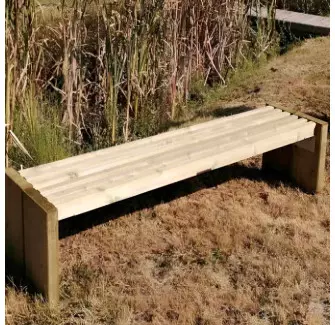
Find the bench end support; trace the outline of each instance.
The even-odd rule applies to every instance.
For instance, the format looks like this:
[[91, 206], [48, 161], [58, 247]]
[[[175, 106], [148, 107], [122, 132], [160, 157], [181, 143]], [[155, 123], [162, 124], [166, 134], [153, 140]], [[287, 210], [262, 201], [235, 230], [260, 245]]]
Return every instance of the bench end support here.
[[41, 293], [47, 300], [50, 306], [57, 306], [59, 299], [59, 282], [58, 259], [58, 216], [57, 209], [26, 181], [19, 173], [9, 167], [6, 171], [5, 195], [6, 251], [6, 257], [17, 275], [26, 277], [33, 285], [37, 292]]
[[323, 190], [325, 179], [325, 170], [328, 128], [328, 123], [302, 113], [298, 113], [294, 112], [294, 114], [307, 119], [316, 123], [314, 134], [314, 137], [271, 151], [267, 152], [263, 154], [263, 161], [262, 168], [266, 170], [273, 170], [285, 173], [288, 176], [299, 186], [309, 193], [317, 193]]

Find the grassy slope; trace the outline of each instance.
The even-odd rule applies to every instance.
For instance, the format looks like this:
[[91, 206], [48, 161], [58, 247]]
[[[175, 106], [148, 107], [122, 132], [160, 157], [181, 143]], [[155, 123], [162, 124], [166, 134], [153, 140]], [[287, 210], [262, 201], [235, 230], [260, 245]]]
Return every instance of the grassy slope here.
[[[83, 231], [61, 240], [61, 273], [62, 301], [61, 312], [50, 311], [36, 299], [29, 298], [23, 291], [7, 285], [6, 300], [7, 324], [14, 324], [219, 324], [328, 324], [329, 310], [329, 158], [327, 165], [327, 186], [323, 193], [314, 196], [305, 194], [291, 184], [282, 182], [259, 171], [261, 157], [256, 158], [135, 198], [102, 210], [101, 215], [120, 218]], [[189, 119], [193, 122], [212, 116], [222, 115], [224, 108], [239, 105], [257, 106], [267, 102], [298, 109], [325, 118], [329, 118], [329, 39], [317, 39], [308, 41], [281, 57], [276, 58], [261, 68], [237, 75], [228, 89], [221, 89], [207, 101], [203, 109], [194, 111]], [[63, 223], [61, 232], [69, 226]], [[89, 224], [89, 216], [83, 219]]]

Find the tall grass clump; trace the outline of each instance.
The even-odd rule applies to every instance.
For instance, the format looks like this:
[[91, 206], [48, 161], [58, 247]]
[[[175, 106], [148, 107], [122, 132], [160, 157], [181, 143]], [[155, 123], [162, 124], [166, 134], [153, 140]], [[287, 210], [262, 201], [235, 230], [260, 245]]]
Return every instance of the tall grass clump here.
[[[273, 42], [273, 25], [259, 21], [258, 31], [253, 32], [247, 14], [251, 7], [266, 5], [269, 10], [269, 16], [273, 15], [275, 0], [198, 0], [194, 1], [160, 0], [61, 0], [56, 6], [44, 0], [43, 4], [34, 0], [6, 0], [6, 121], [8, 125], [6, 146], [7, 152], [18, 153], [11, 149], [10, 131], [14, 129], [24, 146], [30, 147], [37, 164], [85, 150], [90, 150], [157, 133], [163, 125], [178, 118], [190, 96], [190, 92], [195, 82], [205, 85], [226, 84], [228, 76], [250, 52], [251, 46], [255, 59], [265, 52]], [[40, 137], [55, 144], [55, 152], [44, 155], [39, 152], [45, 143]], [[48, 136], [42, 135], [49, 130]]]
[[23, 152], [19, 147], [12, 147], [10, 152], [13, 159], [11, 162], [15, 168], [21, 165], [28, 167], [53, 161], [65, 158], [71, 155], [71, 146], [65, 129], [60, 126], [60, 118], [57, 111], [47, 102], [30, 92], [26, 94], [22, 101], [26, 109], [22, 113], [17, 111], [14, 114], [14, 125], [13, 129], [14, 133], [20, 135], [20, 139], [24, 144], [25, 148], [29, 154], [29, 156]]
[[6, 2], [6, 118], [6, 165], [12, 164], [15, 168], [21, 165], [26, 167], [63, 158], [71, 154], [61, 132], [55, 128], [60, 124], [56, 117], [59, 112], [58, 108], [52, 110], [49, 102], [45, 103], [49, 111], [47, 115], [44, 100], [44, 88], [48, 82], [44, 78], [44, 71], [48, 69], [46, 60], [45, 49], [46, 38], [39, 38], [40, 29], [36, 22], [37, 11], [34, 1], [26, 0], [22, 1], [15, 0]]

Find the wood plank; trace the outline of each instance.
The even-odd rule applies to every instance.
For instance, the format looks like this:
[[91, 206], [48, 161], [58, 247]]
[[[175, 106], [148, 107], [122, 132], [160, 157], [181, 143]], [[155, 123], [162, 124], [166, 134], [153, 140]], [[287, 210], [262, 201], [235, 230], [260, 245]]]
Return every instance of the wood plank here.
[[270, 105], [262, 108], [251, 110], [250, 111], [226, 117], [221, 118], [179, 129], [162, 133], [154, 136], [130, 142], [109, 148], [103, 149], [93, 152], [87, 153], [46, 164], [22, 170], [20, 174], [27, 178], [34, 175], [38, 175], [44, 171], [49, 171], [60, 167], [64, 168], [75, 163], [83, 161], [87, 161], [90, 159], [95, 160], [97, 157], [104, 156], [109, 152], [116, 155], [127, 150], [131, 150], [144, 144], [163, 140], [177, 135], [181, 135], [188, 131], [206, 129], [212, 127], [217, 124], [227, 123], [238, 120], [247, 116], [251, 116], [261, 114], [265, 112], [269, 112], [275, 110]]
[[316, 124], [313, 137], [284, 147], [269, 151], [263, 155], [262, 168], [268, 170], [275, 170], [284, 173], [288, 176], [298, 185], [306, 191], [312, 193], [316, 193], [322, 191], [324, 187], [325, 177], [326, 152], [327, 142], [328, 124], [325, 122], [302, 113], [297, 113], [297, 114], [312, 121]]
[[134, 196], [196, 175], [204, 170], [218, 168], [254, 156], [256, 150], [258, 154], [263, 153], [262, 150], [268, 150], [272, 143], [275, 148], [293, 143], [309, 137], [313, 136], [315, 125], [309, 122], [297, 130], [291, 130], [281, 134], [283, 141], [278, 141], [278, 134], [276, 133], [272, 136], [254, 143], [251, 141], [245, 140], [243, 145], [236, 147], [230, 151], [217, 152], [215, 156], [208, 156], [201, 159], [192, 161], [189, 163], [166, 170], [162, 173], [157, 173], [126, 183], [125, 185], [88, 195], [84, 197], [79, 197], [67, 203], [58, 205], [60, 220], [78, 214]]
[[24, 247], [23, 218], [23, 208], [22, 204], [23, 200], [23, 192], [33, 186], [27, 182], [18, 172], [11, 168], [6, 168], [5, 173], [5, 250], [6, 258], [9, 263], [10, 268], [13, 275], [21, 276], [25, 276]]
[[117, 167], [122, 168], [122, 173], [126, 173], [126, 165], [131, 167], [136, 164], [137, 166], [146, 165], [146, 160], [150, 157], [160, 156], [171, 151], [188, 146], [192, 143], [203, 143], [205, 140], [211, 142], [215, 137], [225, 138], [233, 132], [233, 135], [237, 134], [242, 130], [247, 130], [253, 127], [259, 129], [260, 126], [264, 124], [272, 126], [274, 122], [284, 118], [292, 119], [297, 119], [297, 117], [292, 116], [288, 113], [273, 114], [254, 120], [248, 122], [248, 127], [244, 124], [239, 124], [235, 126], [231, 125], [220, 129], [210, 129], [208, 134], [205, 136], [202, 134], [197, 134], [190, 137], [184, 134], [178, 142], [174, 141], [166, 144], [165, 142], [154, 147], [147, 147], [140, 150], [129, 153], [114, 160], [104, 158], [102, 163], [100, 159], [96, 159], [96, 162], [88, 164], [86, 161], [81, 163], [78, 168], [77, 164], [70, 170], [63, 171], [61, 167], [59, 172], [55, 171], [52, 171], [52, 177], [50, 177], [50, 173], [43, 173], [44, 177], [39, 179], [33, 178], [26, 178], [42, 191], [54, 190], [60, 185], [74, 184], [78, 180], [90, 177], [98, 174], [102, 175], [110, 170], [117, 168]]
[[[284, 115], [281, 119], [267, 122], [261, 125], [257, 125], [251, 126], [245, 129], [241, 129], [227, 134], [213, 134], [213, 138], [203, 140], [195, 143], [189, 142], [184, 142], [184, 145], [180, 147], [172, 147], [170, 150], [160, 154], [150, 155], [135, 163], [132, 161], [117, 168], [112, 168], [109, 170], [103, 172], [99, 171], [94, 174], [85, 175], [79, 178], [65, 181], [65, 182], [45, 187], [39, 186], [39, 190], [47, 197], [51, 200], [60, 193], [68, 192], [74, 187], [79, 187], [80, 190], [85, 184], [93, 185], [93, 184], [101, 183], [107, 179], [119, 178], [130, 173], [144, 169], [161, 162], [168, 162], [172, 160], [176, 157], [181, 157], [186, 155], [190, 155], [195, 152], [204, 148], [211, 151], [213, 146], [217, 142], [221, 145], [231, 142], [245, 136], [263, 132], [271, 133], [274, 128], [281, 126], [287, 126], [290, 122], [294, 122], [298, 119], [296, 116], [288, 115]], [[307, 120], [300, 120], [299, 123], [303, 123]]]
[[187, 151], [175, 154], [168, 157], [159, 157], [159, 159], [148, 161], [146, 168], [139, 169], [135, 166], [132, 167], [138, 172], [134, 173], [125, 172], [121, 177], [115, 179], [107, 176], [97, 181], [91, 181], [74, 188], [67, 188], [66, 190], [48, 195], [48, 198], [57, 205], [71, 199], [71, 197], [85, 195], [94, 192], [100, 192], [112, 187], [116, 187], [122, 185], [131, 181], [137, 177], [139, 178], [146, 174], [154, 172], [162, 172], [174, 165], [183, 165], [188, 163], [192, 159], [199, 157], [215, 155], [217, 151], [223, 151], [229, 153], [228, 151], [242, 143], [243, 144], [245, 140], [252, 141], [262, 140], [262, 139], [272, 135], [274, 131], [281, 132], [300, 127], [308, 122], [305, 120], [296, 120], [292, 123], [286, 124], [282, 123], [282, 126], [277, 125], [277, 128], [256, 133], [246, 133], [244, 137], [238, 138], [234, 137], [223, 142], [220, 140], [212, 143], [211, 146], [193, 147], [188, 148]]
[[29, 176], [25, 176], [28, 180], [32, 182], [41, 189], [45, 187], [91, 174], [130, 162], [139, 160], [147, 156], [159, 154], [169, 150], [174, 147], [178, 147], [182, 146], [186, 143], [193, 142], [209, 138], [221, 134], [225, 134], [230, 130], [238, 130], [253, 125], [259, 125], [265, 122], [274, 120], [283, 116], [288, 116], [288, 112], [284, 113], [278, 109], [271, 112], [265, 112], [261, 115], [253, 116], [247, 116], [243, 119], [240, 119], [234, 123], [230, 123], [218, 124], [207, 129], [187, 131], [181, 135], [170, 137], [161, 141], [156, 141], [151, 143], [147, 143], [124, 152], [120, 152], [116, 155], [112, 153], [112, 150], [96, 158], [78, 162], [74, 162], [68, 166], [51, 171], [53, 176], [51, 179], [49, 173], [45, 172], [41, 172], [37, 175]]
[[59, 299], [59, 280], [58, 257], [58, 216], [57, 209], [35, 189], [29, 188], [23, 194], [23, 209], [24, 231], [25, 270], [27, 276], [32, 282], [38, 291], [46, 297], [50, 306], [57, 306]]
[[[329, 35], [330, 31], [330, 19], [331, 18], [317, 15], [313, 15], [284, 10], [280, 9], [276, 9], [275, 16], [275, 20], [281, 23], [289, 25], [292, 30], [323, 35]], [[249, 16], [254, 17], [254, 18], [259, 17], [264, 19], [268, 19], [268, 14], [266, 8], [261, 8], [261, 10], [256, 11], [255, 9], [251, 9]]]

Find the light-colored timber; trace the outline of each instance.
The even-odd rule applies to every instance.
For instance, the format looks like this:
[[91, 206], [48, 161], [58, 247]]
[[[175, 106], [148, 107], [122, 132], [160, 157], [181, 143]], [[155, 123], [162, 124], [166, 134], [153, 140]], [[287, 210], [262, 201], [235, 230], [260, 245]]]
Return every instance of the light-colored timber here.
[[57, 208], [59, 220], [67, 218], [170, 184], [196, 175], [204, 171], [216, 169], [235, 162], [309, 138], [314, 136], [315, 123], [273, 107], [265, 107], [191, 126], [187, 128], [175, 130], [137, 141], [39, 166], [20, 171], [21, 175], [30, 183], [49, 201]]
[[5, 246], [6, 256], [16, 276], [20, 276], [24, 275], [24, 239], [23, 230], [24, 232], [23, 223], [23, 194], [28, 188], [32, 188], [32, 185], [23, 178], [13, 169], [10, 168], [6, 170], [5, 179]]
[[34, 286], [37, 292], [41, 292], [49, 302], [50, 306], [57, 306], [59, 298], [58, 243], [58, 213], [57, 209], [17, 172], [11, 168], [7, 168], [5, 178], [5, 189], [6, 251], [6, 257], [10, 263], [15, 275], [22, 277], [26, 277]]
[[29, 188], [23, 194], [23, 199], [22, 203], [23, 207], [24, 246], [25, 275], [32, 282], [37, 290], [45, 295], [51, 306], [57, 306], [59, 298], [59, 281], [58, 262], [59, 258], [58, 247], [59, 243], [58, 226], [58, 212], [54, 205], [53, 205], [35, 189]]
[[268, 152], [263, 155], [263, 168], [276, 170], [286, 174], [294, 181], [309, 192], [319, 192], [323, 189], [325, 180], [325, 173], [326, 151], [328, 135], [328, 123], [319, 119], [310, 116], [306, 114], [286, 109], [290, 113], [315, 123], [314, 137], [304, 140], [294, 144], [276, 149]]
[[[275, 20], [280, 23], [284, 24], [290, 27], [291, 31], [309, 34], [328, 36], [330, 32], [330, 18], [324, 16], [314, 15], [302, 13], [285, 10], [280, 9], [276, 9], [275, 16]], [[250, 16], [255, 18], [257, 17], [267, 19], [268, 15], [266, 8], [262, 8], [259, 10], [251, 9]]]
[[33, 282], [35, 288], [45, 296], [51, 305], [57, 305], [59, 297], [58, 251], [58, 221], [177, 182], [263, 153], [263, 168], [284, 171], [299, 185], [310, 192], [319, 192], [323, 188], [328, 124], [324, 122], [307, 115], [271, 106], [267, 106], [238, 114], [167, 132], [147, 138], [23, 170], [17, 172], [10, 168], [6, 170], [6, 253], [17, 266], [18, 270]]

